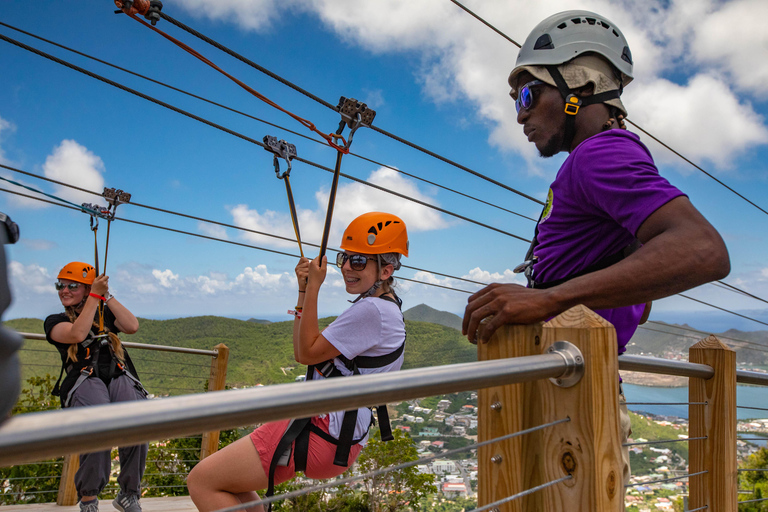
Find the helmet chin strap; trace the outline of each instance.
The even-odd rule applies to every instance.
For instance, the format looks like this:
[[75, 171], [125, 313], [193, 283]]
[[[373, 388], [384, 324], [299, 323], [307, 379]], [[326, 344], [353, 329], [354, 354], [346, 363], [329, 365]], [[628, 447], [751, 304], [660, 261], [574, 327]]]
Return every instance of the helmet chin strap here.
[[[365, 292], [361, 294], [355, 299], [348, 302], [354, 303], [353, 304], [360, 300], [368, 297], [373, 296], [383, 283], [383, 281], [379, 279], [374, 283], [372, 287]], [[381, 274], [381, 259], [379, 254], [376, 255], [377, 267], [377, 274], [380, 278]]]
[[545, 65], [546, 68], [553, 79], [564, 100], [565, 104], [564, 110], [566, 114], [565, 129], [563, 144], [564, 148], [570, 152], [576, 132], [575, 124], [576, 116], [581, 108], [594, 104], [603, 103], [609, 100], [619, 98], [622, 91], [621, 89], [607, 91], [582, 98], [576, 95], [574, 90], [570, 89], [556, 65]]

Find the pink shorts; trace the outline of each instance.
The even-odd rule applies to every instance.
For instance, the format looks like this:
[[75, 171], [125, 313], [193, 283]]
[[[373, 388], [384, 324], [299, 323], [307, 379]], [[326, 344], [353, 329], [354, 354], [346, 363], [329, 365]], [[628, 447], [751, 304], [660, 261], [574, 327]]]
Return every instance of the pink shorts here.
[[[306, 476], [313, 479], [328, 479], [344, 473], [349, 467], [334, 466], [333, 462], [337, 446], [323, 439], [318, 435], [310, 433], [307, 460]], [[290, 420], [284, 420], [265, 424], [253, 431], [250, 436], [253, 443], [258, 452], [264, 470], [268, 477], [271, 462], [278, 444], [288, 426]], [[295, 464], [292, 455], [287, 466], [277, 466], [274, 479], [275, 485], [288, 481], [295, 476]], [[327, 415], [325, 418], [312, 417], [312, 423], [327, 433], [329, 429], [329, 419]], [[350, 454], [350, 467], [354, 462], [362, 449], [362, 445], [356, 444], [351, 447]], [[290, 448], [294, 449], [295, 443]]]

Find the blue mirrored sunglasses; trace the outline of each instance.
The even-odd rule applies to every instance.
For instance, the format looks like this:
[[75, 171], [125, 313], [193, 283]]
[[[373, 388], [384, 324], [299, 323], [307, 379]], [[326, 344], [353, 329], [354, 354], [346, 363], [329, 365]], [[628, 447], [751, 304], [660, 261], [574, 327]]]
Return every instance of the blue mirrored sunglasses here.
[[544, 84], [544, 82], [539, 80], [533, 80], [533, 81], [526, 83], [519, 91], [517, 100], [515, 101], [516, 111], [519, 113], [521, 109], [529, 109], [533, 106], [534, 96], [531, 87]]

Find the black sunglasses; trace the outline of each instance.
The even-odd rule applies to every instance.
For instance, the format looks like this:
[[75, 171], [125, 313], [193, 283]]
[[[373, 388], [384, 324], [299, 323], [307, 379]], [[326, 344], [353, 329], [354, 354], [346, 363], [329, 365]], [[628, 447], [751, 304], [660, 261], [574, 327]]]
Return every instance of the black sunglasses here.
[[61, 291], [62, 290], [66, 287], [71, 291], [75, 291], [76, 290], [80, 287], [82, 283], [71, 283], [67, 284], [60, 282], [55, 282], [54, 284], [57, 291]]
[[369, 257], [365, 255], [361, 254], [357, 254], [349, 255], [345, 253], [337, 253], [336, 264], [341, 269], [348, 259], [352, 270], [361, 271], [365, 269], [367, 265], [367, 260], [375, 260], [375, 258]]

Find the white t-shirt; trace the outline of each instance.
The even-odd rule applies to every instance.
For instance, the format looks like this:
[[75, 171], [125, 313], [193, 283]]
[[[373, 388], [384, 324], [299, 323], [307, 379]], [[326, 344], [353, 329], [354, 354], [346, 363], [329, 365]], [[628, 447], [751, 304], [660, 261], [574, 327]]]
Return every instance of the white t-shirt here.
[[[405, 327], [402, 315], [397, 305], [389, 300], [372, 297], [368, 297], [357, 302], [344, 312], [322, 332], [323, 337], [331, 343], [344, 357], [351, 359], [357, 356], [379, 356], [389, 354], [401, 346], [405, 340]], [[359, 408], [354, 438], [366, 437], [360, 444], [364, 446], [367, 441], [367, 431], [371, 421], [371, 410], [367, 408]], [[361, 374], [381, 373], [399, 370], [404, 362], [404, 352], [391, 364], [377, 368], [358, 368]], [[330, 413], [329, 424], [329, 433], [338, 439], [340, 432], [344, 411]], [[334, 358], [334, 364], [345, 377], [353, 374], [338, 358]], [[315, 371], [313, 379], [322, 379], [322, 375]]]

